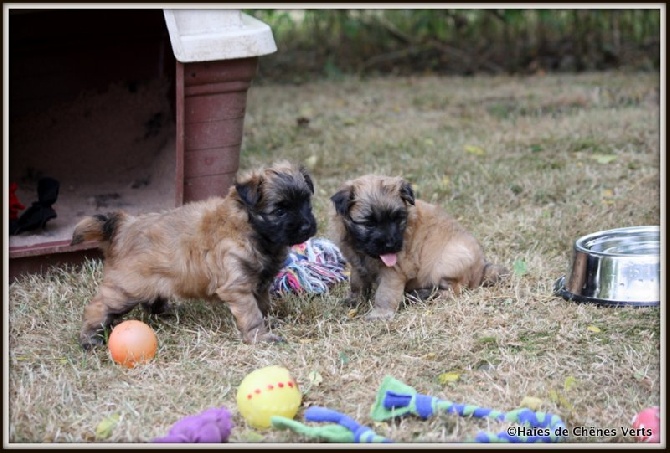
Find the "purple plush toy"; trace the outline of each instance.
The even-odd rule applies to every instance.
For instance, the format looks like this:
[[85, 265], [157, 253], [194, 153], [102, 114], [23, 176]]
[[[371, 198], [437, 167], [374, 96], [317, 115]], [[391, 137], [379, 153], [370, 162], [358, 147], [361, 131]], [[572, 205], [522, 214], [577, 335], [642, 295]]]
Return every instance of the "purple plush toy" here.
[[167, 436], [154, 439], [153, 442], [160, 443], [222, 443], [227, 442], [233, 426], [230, 412], [224, 407], [219, 408], [212, 408], [204, 411], [199, 414], [187, 416], [175, 423], [170, 430]]

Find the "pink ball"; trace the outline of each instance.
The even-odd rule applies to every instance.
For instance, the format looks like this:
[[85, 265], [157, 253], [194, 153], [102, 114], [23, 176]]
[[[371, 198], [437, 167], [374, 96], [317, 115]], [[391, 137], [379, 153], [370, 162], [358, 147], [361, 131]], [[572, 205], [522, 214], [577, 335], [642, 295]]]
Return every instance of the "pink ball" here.
[[636, 414], [632, 421], [632, 426], [636, 431], [635, 436], [638, 441], [650, 443], [660, 443], [660, 421], [659, 406], [654, 406], [645, 409]]

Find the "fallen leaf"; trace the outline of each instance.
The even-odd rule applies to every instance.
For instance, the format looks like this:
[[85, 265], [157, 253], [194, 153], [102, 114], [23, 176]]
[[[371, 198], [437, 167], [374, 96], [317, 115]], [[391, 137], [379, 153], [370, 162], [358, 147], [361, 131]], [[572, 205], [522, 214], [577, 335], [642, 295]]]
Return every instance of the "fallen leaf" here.
[[319, 160], [319, 156], [315, 155], [312, 155], [308, 157], [304, 161], [306, 166], [312, 169], [317, 165]]
[[601, 164], [608, 164], [616, 160], [618, 156], [611, 154], [592, 154], [594, 155], [590, 155], [590, 158]]
[[355, 317], [357, 315], [358, 311], [358, 309], [357, 308], [353, 308], [351, 309], [350, 309], [347, 315], [350, 319]]
[[569, 376], [565, 379], [564, 386], [565, 391], [569, 391], [574, 385], [577, 381], [576, 380], [573, 376]]
[[464, 150], [469, 153], [476, 155], [484, 155], [486, 152], [481, 148], [477, 146], [471, 145], [464, 145]]
[[299, 342], [302, 344], [308, 344], [312, 342], [312, 339], [302, 338], [304, 339], [299, 339]]
[[438, 382], [443, 385], [447, 384], [451, 382], [455, 382], [459, 380], [460, 375], [458, 373], [452, 372], [446, 372], [448, 373], [443, 373], [438, 376]]
[[437, 356], [435, 353], [429, 353], [421, 357], [421, 359], [426, 360], [435, 360]]
[[525, 396], [522, 400], [520, 404], [520, 407], [525, 407], [534, 411], [538, 411], [540, 408], [542, 404], [542, 400], [540, 398], [529, 396]]
[[525, 261], [521, 260], [516, 260], [513, 264], [513, 272], [518, 276], [522, 276], [526, 274], [527, 272], [527, 267]]
[[312, 385], [317, 386], [319, 386], [322, 381], [323, 381], [323, 377], [321, 375], [318, 371], [311, 371], [308, 376], [308, 378]]
[[589, 325], [586, 329], [592, 332], [597, 333], [601, 332], [601, 329], [594, 325]]
[[572, 410], [573, 406], [562, 394], [555, 390], [551, 390], [549, 393], [550, 400], [558, 406], [568, 410]]
[[646, 375], [644, 372], [638, 370], [638, 371], [635, 372], [634, 375], [633, 375], [636, 380], [640, 381], [644, 379]]
[[603, 189], [601, 192], [602, 199], [602, 203], [606, 205], [610, 205], [614, 204], [614, 200], [613, 199], [614, 195], [614, 191], [611, 189]]
[[119, 415], [115, 413], [101, 421], [96, 428], [96, 437], [100, 439], [106, 439], [111, 435], [113, 430], [118, 423], [119, 419]]

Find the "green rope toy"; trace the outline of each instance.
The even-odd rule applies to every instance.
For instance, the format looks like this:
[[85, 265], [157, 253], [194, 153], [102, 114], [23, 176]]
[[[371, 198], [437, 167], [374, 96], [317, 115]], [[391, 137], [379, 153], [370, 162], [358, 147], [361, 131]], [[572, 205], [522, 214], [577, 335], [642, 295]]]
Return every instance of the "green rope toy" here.
[[[463, 417], [489, 418], [499, 422], [507, 422], [525, 427], [534, 435], [518, 435], [514, 434], [518, 429], [496, 433], [480, 432], [471, 441], [483, 443], [505, 442], [514, 443], [557, 442], [565, 438], [561, 434], [566, 428], [560, 417], [549, 413], [537, 412], [524, 408], [506, 412], [470, 405], [459, 404], [420, 394], [413, 388], [387, 375], [378, 390], [375, 402], [371, 409], [371, 418], [376, 421], [383, 421], [407, 415], [414, 415], [426, 419], [440, 412], [453, 413]], [[369, 428], [358, 423], [350, 417], [336, 411], [324, 407], [312, 406], [305, 411], [305, 420], [309, 422], [329, 422], [334, 424], [319, 426], [310, 426], [285, 417], [274, 416], [270, 419], [274, 428], [289, 429], [297, 433], [310, 437], [338, 443], [392, 443], [393, 441], [375, 433]]]
[[559, 433], [564, 431], [565, 426], [560, 417], [549, 413], [537, 412], [525, 408], [506, 412], [470, 405], [457, 404], [452, 402], [420, 394], [413, 388], [387, 375], [382, 383], [371, 411], [371, 418], [376, 421], [382, 421], [410, 414], [426, 419], [439, 412], [454, 413], [460, 416], [481, 417], [489, 418], [501, 422], [507, 422], [534, 429], [527, 430], [537, 434], [526, 436], [510, 434], [511, 430], [497, 433], [479, 432], [473, 442], [489, 443], [498, 442], [520, 443], [549, 442], [558, 442], [564, 438]]

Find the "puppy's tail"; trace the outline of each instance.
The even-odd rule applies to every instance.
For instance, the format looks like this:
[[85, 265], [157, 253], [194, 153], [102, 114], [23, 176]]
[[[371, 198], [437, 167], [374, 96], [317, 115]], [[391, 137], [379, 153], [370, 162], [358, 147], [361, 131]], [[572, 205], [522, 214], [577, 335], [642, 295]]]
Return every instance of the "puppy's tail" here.
[[111, 242], [117, 231], [118, 227], [122, 220], [126, 218], [126, 214], [122, 212], [116, 212], [106, 215], [96, 215], [84, 218], [76, 225], [72, 235], [71, 245], [75, 245], [87, 241], [97, 241], [102, 243], [103, 248]]
[[510, 274], [509, 270], [505, 267], [488, 262], [487, 261], [483, 269], [481, 281], [481, 286], [491, 286], [498, 283], [503, 280], [507, 278]]

